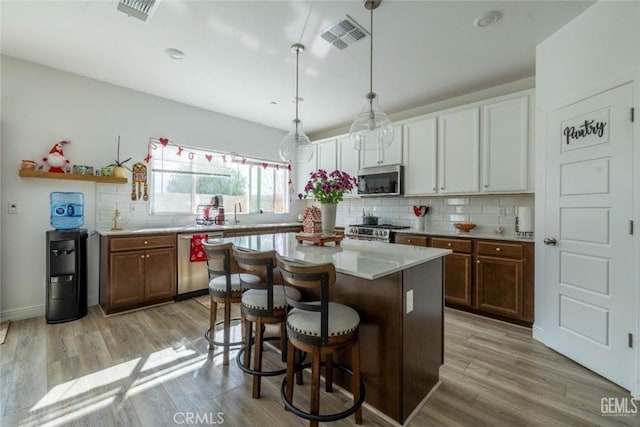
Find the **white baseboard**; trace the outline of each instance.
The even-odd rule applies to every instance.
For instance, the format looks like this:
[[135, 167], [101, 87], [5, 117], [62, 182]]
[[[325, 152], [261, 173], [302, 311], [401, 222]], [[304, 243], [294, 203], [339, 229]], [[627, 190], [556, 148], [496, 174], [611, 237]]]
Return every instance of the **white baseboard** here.
[[94, 306], [99, 304], [99, 299], [98, 295], [93, 295], [95, 296], [89, 295], [87, 299], [87, 303], [88, 307]]
[[15, 309], [6, 310], [0, 313], [0, 321], [5, 322], [3, 321], [9, 320], [13, 321], [26, 319], [45, 315], [45, 305], [38, 305], [36, 306], [26, 307]]
[[534, 324], [532, 328], [532, 337], [538, 341], [544, 343], [544, 328], [538, 325]]
[[[24, 308], [11, 309], [0, 312], [0, 323], [8, 320], [14, 321], [37, 317], [45, 315], [46, 309], [46, 305], [35, 305], [37, 306], [23, 307]], [[87, 301], [87, 306], [94, 306], [99, 304], [99, 298], [96, 294], [95, 296], [88, 296]]]

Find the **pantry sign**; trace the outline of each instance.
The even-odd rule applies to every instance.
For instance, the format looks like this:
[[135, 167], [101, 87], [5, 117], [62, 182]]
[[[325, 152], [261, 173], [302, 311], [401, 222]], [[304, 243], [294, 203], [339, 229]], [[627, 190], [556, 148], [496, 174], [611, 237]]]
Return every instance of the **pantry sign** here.
[[596, 145], [605, 144], [609, 142], [609, 108], [593, 112], [562, 122], [562, 135], [561, 139], [562, 143], [562, 151], [569, 151], [589, 147]]

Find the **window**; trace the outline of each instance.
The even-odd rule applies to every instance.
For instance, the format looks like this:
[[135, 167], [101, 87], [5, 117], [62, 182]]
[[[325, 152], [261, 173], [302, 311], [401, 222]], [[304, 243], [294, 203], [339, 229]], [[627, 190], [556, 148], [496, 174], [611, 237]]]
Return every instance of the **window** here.
[[197, 214], [199, 205], [210, 205], [214, 196], [222, 196], [222, 205], [230, 209], [239, 202], [241, 212], [287, 213], [289, 209], [289, 164], [269, 161], [253, 158], [243, 157], [233, 153], [223, 153], [199, 149], [189, 148], [169, 144], [157, 146], [153, 141], [150, 145], [151, 161], [151, 184], [152, 188], [151, 214]]

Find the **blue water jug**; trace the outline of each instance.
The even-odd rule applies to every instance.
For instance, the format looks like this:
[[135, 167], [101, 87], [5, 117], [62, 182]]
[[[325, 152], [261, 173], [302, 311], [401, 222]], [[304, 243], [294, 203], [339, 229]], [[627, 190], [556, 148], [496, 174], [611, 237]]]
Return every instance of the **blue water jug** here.
[[76, 229], [83, 225], [84, 221], [83, 202], [83, 193], [77, 192], [52, 192], [50, 195], [50, 206], [51, 210], [50, 221], [50, 225], [56, 229], [61, 230], [65, 230]]

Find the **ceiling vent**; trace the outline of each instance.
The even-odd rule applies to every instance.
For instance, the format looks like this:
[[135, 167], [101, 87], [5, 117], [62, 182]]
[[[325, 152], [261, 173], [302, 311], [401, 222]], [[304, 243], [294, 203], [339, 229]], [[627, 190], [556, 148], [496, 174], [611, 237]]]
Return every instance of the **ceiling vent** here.
[[354, 43], [367, 37], [368, 32], [354, 20], [347, 15], [344, 19], [337, 23], [332, 25], [321, 32], [320, 35], [323, 39], [330, 43], [337, 48], [341, 50]]
[[126, 13], [128, 16], [132, 16], [141, 20], [146, 21], [157, 9], [160, 0], [119, 0], [117, 9], [122, 12]]

